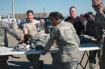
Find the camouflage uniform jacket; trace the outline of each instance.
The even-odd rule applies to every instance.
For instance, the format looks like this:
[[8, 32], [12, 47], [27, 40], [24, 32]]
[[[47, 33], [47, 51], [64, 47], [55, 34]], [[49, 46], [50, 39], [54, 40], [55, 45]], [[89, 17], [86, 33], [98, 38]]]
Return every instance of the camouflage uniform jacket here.
[[58, 51], [58, 56], [61, 62], [67, 62], [74, 61], [78, 61], [79, 57], [79, 48], [80, 42], [75, 30], [72, 24], [68, 22], [61, 21], [57, 26], [54, 26], [54, 27], [50, 34], [50, 37], [47, 43], [46, 44], [43, 52], [46, 53], [47, 53], [49, 49], [50, 49], [54, 42], [54, 40], [57, 40], [58, 44], [59, 52]]
[[95, 18], [95, 24], [96, 36], [99, 42], [100, 42], [101, 38], [102, 40], [103, 31], [101, 30], [105, 29], [105, 14], [100, 12], [97, 12]]
[[45, 34], [44, 32], [37, 32], [33, 38], [31, 40], [31, 44], [32, 48], [35, 48], [37, 46], [43, 46], [44, 48], [46, 41], [47, 43], [48, 37], [49, 39], [49, 34]]
[[9, 27], [7, 23], [0, 21], [0, 46], [6, 46], [7, 48], [8, 44], [7, 33], [8, 33], [13, 36], [17, 39], [18, 39], [18, 36], [13, 28], [11, 30]]

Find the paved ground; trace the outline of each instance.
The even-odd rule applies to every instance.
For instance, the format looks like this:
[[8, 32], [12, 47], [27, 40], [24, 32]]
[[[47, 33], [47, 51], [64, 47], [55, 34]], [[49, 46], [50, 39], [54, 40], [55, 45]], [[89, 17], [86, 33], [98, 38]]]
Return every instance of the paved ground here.
[[[9, 57], [8, 63], [9, 65], [9, 69], [32, 69], [32, 64], [30, 63], [29, 62], [26, 58], [25, 55], [13, 55], [19, 58], [15, 58]], [[42, 69], [51, 69], [51, 65], [52, 59], [49, 53], [47, 55], [43, 56], [41, 56], [40, 60], [44, 60], [44, 65], [43, 66], [44, 68]], [[12, 36], [8, 35], [9, 45], [11, 46], [12, 44], [12, 46], [17, 44], [18, 43]], [[82, 63], [83, 67], [84, 67], [87, 59], [87, 57], [85, 54], [85, 58], [84, 58]], [[97, 65], [95, 69], [99, 69], [98, 63], [98, 59], [97, 61]], [[80, 60], [82, 55], [83, 53], [84, 52], [80, 52]], [[84, 68], [82, 68], [81, 68], [80, 64], [78, 67], [78, 69], [82, 69]], [[89, 69], [89, 66], [88, 63], [86, 69]]]

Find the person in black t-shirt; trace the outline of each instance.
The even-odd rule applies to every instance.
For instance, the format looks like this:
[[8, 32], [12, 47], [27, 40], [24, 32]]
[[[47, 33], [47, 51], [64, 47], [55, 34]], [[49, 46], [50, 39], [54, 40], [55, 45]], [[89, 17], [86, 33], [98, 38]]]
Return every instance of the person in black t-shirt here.
[[77, 35], [80, 35], [84, 33], [84, 24], [80, 18], [81, 17], [78, 17], [76, 13], [77, 13], [76, 9], [74, 6], [70, 7], [69, 14], [70, 12], [70, 16], [64, 20], [73, 24], [75, 29], [76, 29]]

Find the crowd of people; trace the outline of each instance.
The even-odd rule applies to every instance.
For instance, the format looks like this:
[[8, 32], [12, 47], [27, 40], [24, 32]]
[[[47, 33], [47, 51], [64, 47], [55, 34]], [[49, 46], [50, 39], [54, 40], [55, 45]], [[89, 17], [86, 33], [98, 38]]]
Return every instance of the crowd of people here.
[[[40, 58], [40, 54], [43, 55], [44, 55], [48, 52], [50, 48], [54, 48], [57, 47], [59, 48], [59, 52], [57, 53], [51, 53], [52, 58], [52, 69], [78, 69], [79, 55], [79, 49], [80, 43], [87, 43], [94, 42], [100, 45], [101, 45], [102, 49], [100, 50], [93, 51], [89, 51], [89, 63], [90, 69], [95, 69], [96, 63], [96, 54], [98, 54], [99, 63], [100, 69], [104, 69], [105, 67], [105, 39], [103, 33], [104, 33], [103, 31], [105, 28], [105, 7], [102, 0], [92, 0], [92, 6], [95, 11], [96, 11], [96, 15], [95, 15], [91, 12], [86, 12], [84, 16], [87, 22], [86, 21], [86, 26], [83, 20], [78, 16], [77, 15], [77, 11], [75, 6], [71, 6], [69, 10], [69, 14], [71, 15], [64, 20], [62, 20], [63, 16], [61, 13], [57, 12], [52, 12], [49, 14], [50, 22], [49, 26], [48, 27], [43, 19], [37, 20], [34, 19], [34, 13], [32, 10], [28, 10], [26, 13], [27, 17], [27, 23], [25, 23], [22, 29], [24, 36], [23, 36], [18, 35], [15, 30], [17, 29], [15, 27], [10, 29], [8, 25], [3, 23], [4, 22], [0, 22], [0, 27], [2, 27], [0, 31], [0, 46], [8, 46], [8, 42], [6, 32], [10, 34], [16, 38], [18, 40], [22, 40], [20, 41], [24, 42], [25, 38], [23, 37], [27, 35], [31, 36], [28, 38], [32, 41], [30, 41], [30, 46], [32, 46], [32, 48], [35, 48], [39, 46], [43, 46], [44, 48], [44, 50], [39, 54], [32, 54], [26, 55], [26, 57], [33, 65], [33, 69], [42, 69], [39, 59]], [[8, 69], [8, 65], [7, 62], [9, 55], [7, 56], [0, 56], [0, 69]], [[55, 47], [52, 47], [53, 46]]]

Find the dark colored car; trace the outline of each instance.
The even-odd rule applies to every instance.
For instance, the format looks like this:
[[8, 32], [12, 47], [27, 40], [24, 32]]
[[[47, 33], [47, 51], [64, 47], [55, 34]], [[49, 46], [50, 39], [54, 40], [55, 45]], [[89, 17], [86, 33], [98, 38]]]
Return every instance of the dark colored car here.
[[23, 25], [28, 22], [27, 21], [26, 19], [21, 19], [21, 23], [19, 24], [19, 28], [22, 29], [23, 29]]
[[39, 20], [42, 18], [40, 17], [34, 17], [34, 19]]
[[44, 24], [46, 29], [45, 32], [46, 33], [50, 33], [51, 30], [52, 32], [52, 26], [49, 18], [43, 18], [45, 22], [45, 24]]
[[43, 18], [45, 22], [46, 27], [47, 26], [50, 26], [51, 24], [50, 19], [48, 18]]

